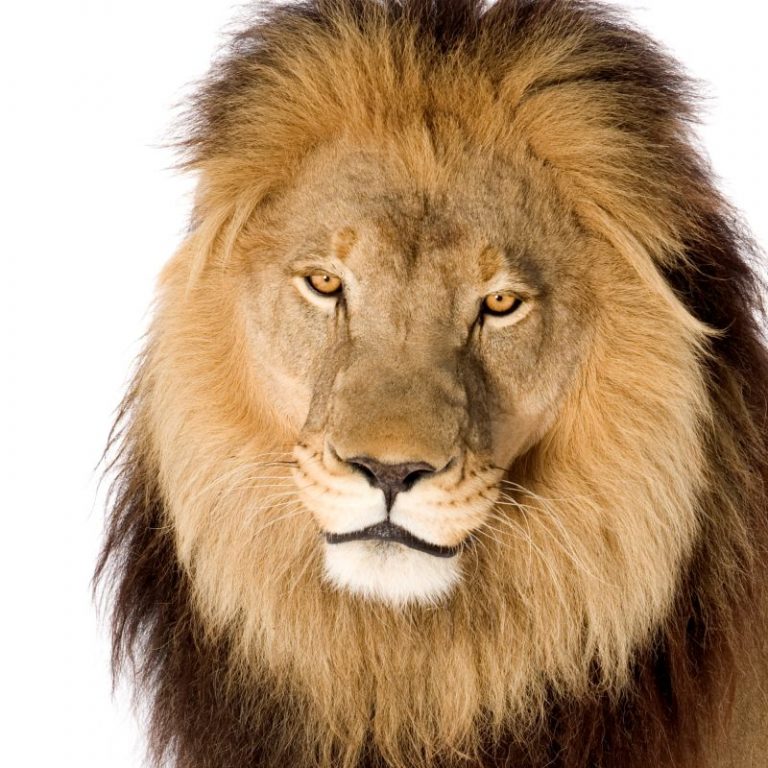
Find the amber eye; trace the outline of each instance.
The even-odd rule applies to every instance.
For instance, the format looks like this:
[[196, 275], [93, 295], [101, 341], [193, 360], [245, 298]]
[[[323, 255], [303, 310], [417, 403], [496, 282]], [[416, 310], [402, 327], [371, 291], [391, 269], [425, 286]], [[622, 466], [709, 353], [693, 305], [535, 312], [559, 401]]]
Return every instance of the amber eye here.
[[483, 299], [482, 309], [482, 313], [494, 316], [504, 316], [509, 315], [516, 311], [523, 303], [521, 298], [514, 293], [506, 292], [491, 293]]
[[318, 271], [306, 276], [305, 281], [310, 288], [320, 295], [328, 297], [335, 296], [341, 293], [342, 285], [341, 279], [334, 275], [324, 272]]

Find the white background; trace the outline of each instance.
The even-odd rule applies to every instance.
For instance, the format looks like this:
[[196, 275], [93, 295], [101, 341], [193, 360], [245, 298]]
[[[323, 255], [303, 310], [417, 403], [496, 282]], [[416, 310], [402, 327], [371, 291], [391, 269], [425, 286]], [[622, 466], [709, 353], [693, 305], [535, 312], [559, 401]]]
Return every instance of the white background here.
[[[227, 0], [72, 0], [6, 4], [0, 15], [0, 328], [0, 440], [2, 445], [0, 499], [0, 766], [125, 768], [142, 764], [143, 744], [125, 690], [111, 698], [106, 631], [99, 625], [88, 586], [99, 544], [103, 513], [103, 492], [97, 492], [95, 468], [146, 324], [156, 275], [184, 232], [192, 182], [171, 171], [174, 155], [165, 147], [176, 104], [206, 70], [226, 25], [238, 8]], [[768, 244], [765, 185], [768, 179], [765, 20], [757, 0], [706, 2], [702, 0], [650, 0], [623, 5], [708, 85], [702, 137], [727, 194], [745, 214], [762, 244]]]

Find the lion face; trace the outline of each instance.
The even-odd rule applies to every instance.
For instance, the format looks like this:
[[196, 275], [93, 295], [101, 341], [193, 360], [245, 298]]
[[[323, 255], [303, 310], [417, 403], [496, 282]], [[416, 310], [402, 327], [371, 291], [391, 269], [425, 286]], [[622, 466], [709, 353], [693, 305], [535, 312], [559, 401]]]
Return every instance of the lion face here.
[[[446, 595], [461, 577], [462, 564], [498, 500], [504, 471], [552, 425], [580, 365], [593, 327], [595, 299], [584, 257], [589, 245], [572, 221], [558, 213], [555, 202], [535, 188], [524, 168], [500, 170], [485, 158], [465, 156], [447, 168], [433, 167], [433, 180], [421, 184], [401, 158], [374, 149], [331, 149], [315, 156], [291, 190], [273, 205], [268, 229], [280, 234], [280, 249], [254, 257], [252, 288], [246, 302], [253, 359], [263, 359], [261, 349], [272, 348], [261, 374], [297, 433], [295, 477], [302, 503], [311, 512], [322, 535], [326, 576], [337, 586], [388, 602], [434, 601]], [[452, 179], [468, 180], [457, 189]]]

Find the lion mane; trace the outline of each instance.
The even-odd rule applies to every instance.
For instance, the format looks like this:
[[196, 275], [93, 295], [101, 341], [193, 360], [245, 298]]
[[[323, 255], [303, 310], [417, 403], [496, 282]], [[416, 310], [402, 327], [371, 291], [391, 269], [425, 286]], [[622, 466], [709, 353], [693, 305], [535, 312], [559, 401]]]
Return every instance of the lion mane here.
[[[716, 186], [692, 136], [695, 91], [669, 56], [616, 12], [599, 3], [559, 0], [310, 0], [272, 7], [243, 26], [194, 97], [183, 144], [187, 166], [199, 175], [192, 227], [162, 276], [156, 317], [110, 441], [112, 486], [106, 539], [95, 577], [112, 604], [113, 672], [128, 674], [149, 711], [151, 759], [183, 768], [319, 766], [423, 768], [617, 768], [758, 765], [756, 738], [768, 711], [757, 692], [765, 681], [765, 603], [768, 358], [759, 327], [761, 286], [754, 267], [758, 251]], [[254, 212], [291, 184], [306, 157], [341, 136], [386, 147], [416, 122], [428, 133], [459, 126], [446, 134], [499, 158], [517, 153], [538, 169], [582, 230], [620, 256], [658, 300], [690, 364], [676, 364], [676, 380], [657, 382], [638, 359], [621, 362], [627, 378], [568, 424], [581, 441], [532, 449], [514, 466], [515, 477], [572, 472], [568, 481], [630, 521], [622, 534], [630, 540], [638, 476], [659, 504], [659, 530], [675, 519], [674, 499], [694, 498], [678, 529], [663, 529], [671, 542], [684, 541], [673, 593], [654, 606], [634, 606], [632, 587], [669, 577], [670, 563], [620, 540], [593, 546], [586, 528], [578, 560], [615, 557], [622, 593], [578, 571], [558, 582], [557, 567], [541, 568], [540, 593], [504, 590], [502, 578], [468, 582], [448, 604], [401, 609], [340, 597], [320, 579], [317, 553], [294, 519], [274, 518], [271, 530], [248, 530], [244, 521], [249, 478], [248, 453], [285, 450], [293, 438], [285, 424], [265, 416], [270, 397], [249, 378], [241, 316], [231, 297], [239, 248], [277, 247], [253, 228]], [[679, 348], [642, 341], [652, 321], [638, 310], [634, 340], [643, 353], [673, 364]], [[569, 624], [547, 603], [583, 600], [590, 605]], [[630, 637], [620, 629], [623, 607], [650, 619]], [[579, 534], [572, 508], [554, 498], [548, 511]], [[600, 421], [603, 411], [627, 415], [614, 429]], [[593, 442], [610, 435], [617, 441], [597, 454]], [[535, 630], [546, 642], [526, 645], [525, 629]], [[697, 397], [696, 413], [670, 405]], [[652, 420], [663, 411], [668, 429]]]

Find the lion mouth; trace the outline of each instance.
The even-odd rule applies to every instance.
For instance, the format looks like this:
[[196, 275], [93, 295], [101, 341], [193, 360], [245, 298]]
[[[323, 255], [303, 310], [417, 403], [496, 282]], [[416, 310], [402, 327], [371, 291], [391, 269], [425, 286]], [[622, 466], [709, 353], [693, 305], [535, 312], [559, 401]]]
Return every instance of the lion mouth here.
[[438, 545], [422, 540], [403, 528], [389, 521], [383, 521], [360, 530], [346, 533], [325, 533], [326, 541], [330, 544], [339, 544], [353, 541], [376, 540], [398, 543], [408, 547], [436, 557], [449, 558], [455, 556], [461, 548], [461, 543], [452, 547]]

